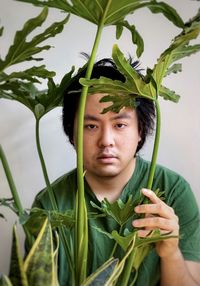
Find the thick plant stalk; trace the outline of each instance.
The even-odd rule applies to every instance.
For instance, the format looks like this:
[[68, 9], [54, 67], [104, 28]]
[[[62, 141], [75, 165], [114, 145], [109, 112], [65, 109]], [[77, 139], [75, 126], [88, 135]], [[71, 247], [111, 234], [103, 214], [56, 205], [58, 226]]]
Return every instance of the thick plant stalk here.
[[152, 189], [152, 185], [155, 172], [156, 164], [158, 153], [159, 144], [160, 140], [161, 120], [161, 116], [159, 103], [158, 98], [155, 102], [156, 112], [156, 131], [153, 150], [151, 161], [150, 168], [147, 185], [147, 189]]
[[[78, 114], [77, 142], [77, 177], [78, 195], [76, 203], [75, 242], [75, 250], [76, 276], [77, 278], [76, 285], [80, 285], [85, 279], [87, 274], [87, 267], [88, 245], [88, 231], [87, 210], [85, 201], [84, 190], [84, 180], [83, 157], [83, 135], [84, 115], [87, 95], [88, 91], [88, 87], [83, 87], [80, 100]], [[85, 78], [90, 79], [94, 63], [102, 32], [104, 25], [105, 17], [112, 1], [108, 0], [101, 21], [98, 27], [92, 51], [89, 61], [87, 69]]]
[[[42, 152], [40, 142], [39, 129], [39, 125], [40, 119], [36, 119], [36, 141], [37, 149], [41, 164], [43, 173], [47, 188], [47, 190], [51, 204], [52, 209], [54, 210], [58, 210], [58, 208], [56, 200], [54, 195], [53, 190], [51, 186], [46, 167]], [[72, 258], [69, 245], [65, 235], [64, 228], [65, 227], [60, 227], [59, 230], [60, 237], [63, 244], [63, 245], [67, 259], [69, 264], [69, 268], [72, 276], [72, 285], [75, 285], [75, 277], [74, 268], [72, 264]]]
[[[155, 135], [153, 151], [151, 161], [149, 174], [147, 184], [147, 188], [150, 189], [152, 188], [152, 185], [155, 172], [157, 158], [159, 145], [160, 138], [161, 120], [160, 108], [158, 98], [155, 102], [156, 114], [156, 131]], [[122, 275], [123, 286], [127, 286], [131, 275], [133, 262], [135, 258], [135, 254], [134, 251], [132, 251], [128, 259], [123, 272]], [[134, 278], [134, 282], [130, 285], [134, 285], [135, 279]], [[144, 202], [145, 203], [146, 203], [145, 199]]]

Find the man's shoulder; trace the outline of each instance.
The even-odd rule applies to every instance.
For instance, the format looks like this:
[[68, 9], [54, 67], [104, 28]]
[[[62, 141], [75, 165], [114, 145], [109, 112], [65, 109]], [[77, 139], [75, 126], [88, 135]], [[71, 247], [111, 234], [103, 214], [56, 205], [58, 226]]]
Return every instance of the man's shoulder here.
[[[161, 163], [157, 163], [156, 166], [154, 178], [154, 181], [155, 183], [162, 182], [169, 184], [174, 184], [178, 182], [181, 184], [189, 186], [187, 185], [189, 185], [186, 179], [178, 172], [174, 170], [173, 170], [169, 167], [165, 166]], [[139, 157], [139, 161], [140, 169], [141, 170], [144, 172], [149, 173], [150, 167], [151, 162]]]
[[[60, 196], [61, 194], [66, 192], [66, 188], [69, 190], [71, 190], [75, 188], [76, 186], [76, 181], [77, 173], [75, 168], [67, 173], [64, 174], [59, 177], [51, 183], [51, 187], [56, 195], [56, 196]], [[36, 196], [36, 200], [38, 201], [45, 200], [48, 196], [48, 191], [46, 186], [45, 188], [40, 191]]]

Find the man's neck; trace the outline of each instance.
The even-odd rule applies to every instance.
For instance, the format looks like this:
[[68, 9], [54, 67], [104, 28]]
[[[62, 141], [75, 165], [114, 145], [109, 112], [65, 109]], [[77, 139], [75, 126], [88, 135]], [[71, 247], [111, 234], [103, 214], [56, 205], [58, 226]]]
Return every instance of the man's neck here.
[[122, 172], [121, 174], [114, 176], [103, 176], [105, 177], [91, 176], [87, 171], [85, 176], [88, 183], [91, 189], [96, 196], [99, 201], [101, 201], [105, 198], [107, 198], [109, 202], [113, 202], [117, 200], [120, 196], [125, 186], [131, 178], [135, 168], [136, 163], [136, 159], [134, 157], [134, 159], [126, 171], [127, 172]]

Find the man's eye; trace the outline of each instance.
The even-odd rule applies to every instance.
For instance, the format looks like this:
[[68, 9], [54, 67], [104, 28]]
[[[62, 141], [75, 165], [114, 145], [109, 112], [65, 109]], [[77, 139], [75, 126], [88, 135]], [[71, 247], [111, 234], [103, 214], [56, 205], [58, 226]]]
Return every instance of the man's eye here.
[[85, 125], [85, 127], [86, 129], [93, 130], [97, 128], [97, 126], [93, 124], [89, 124]]
[[121, 129], [125, 127], [126, 125], [122, 123], [118, 123], [117, 125], [116, 123], [116, 127], [119, 129]]

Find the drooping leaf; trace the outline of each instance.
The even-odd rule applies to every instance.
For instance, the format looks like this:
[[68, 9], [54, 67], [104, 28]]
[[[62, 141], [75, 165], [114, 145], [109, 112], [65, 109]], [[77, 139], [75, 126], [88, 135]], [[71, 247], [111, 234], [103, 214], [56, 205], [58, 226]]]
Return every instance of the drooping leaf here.
[[27, 80], [27, 81], [40, 83], [41, 82], [37, 79], [40, 78], [44, 78], [42, 79], [50, 78], [54, 76], [55, 76], [55, 72], [46, 70], [44, 65], [40, 66], [33, 66], [32, 68], [24, 70], [25, 71], [14, 72], [8, 75], [4, 73], [1, 77], [0, 80], [0, 82], [4, 81], [7, 82], [14, 79], [18, 79]]
[[13, 286], [17, 286], [19, 285], [24, 286], [28, 286], [27, 276], [26, 275], [23, 263], [22, 255], [21, 257], [19, 243], [16, 231], [16, 227], [14, 224], [13, 231], [13, 237], [12, 246], [11, 259], [9, 275], [9, 279], [11, 280]]
[[35, 236], [36, 235], [37, 235], [43, 224], [46, 219], [47, 218], [48, 218], [51, 224], [52, 228], [61, 227], [59, 226], [64, 226], [68, 228], [72, 228], [74, 224], [74, 213], [71, 209], [65, 212], [60, 212], [52, 210], [53, 211], [36, 208], [32, 208], [30, 214], [24, 222], [25, 227], [29, 230], [29, 232]]
[[137, 45], [137, 47], [136, 54], [138, 58], [141, 56], [144, 50], [144, 43], [142, 38], [136, 29], [137, 28], [133, 25], [131, 25], [127, 22], [129, 21], [122, 21], [117, 23], [116, 32], [116, 38], [119, 39], [122, 33], [123, 29], [123, 27], [125, 27], [131, 32], [132, 38], [132, 42]]
[[26, 272], [28, 280], [29, 285], [37, 286], [41, 286], [46, 285], [53, 286], [54, 280], [53, 272], [54, 268], [54, 257], [53, 250], [52, 231], [47, 219], [46, 219], [43, 225], [37, 238], [25, 260], [24, 264], [24, 268]]
[[62, 31], [65, 23], [68, 21], [69, 15], [63, 21], [54, 23], [43, 32], [35, 36], [29, 41], [27, 41], [27, 38], [31, 32], [44, 23], [48, 14], [48, 9], [45, 7], [41, 13], [36, 17], [29, 20], [25, 23], [23, 29], [19, 31], [17, 31], [13, 43], [10, 47], [5, 59], [0, 61], [0, 71], [2, 71], [9, 66], [25, 61], [36, 60], [43, 60], [40, 58], [34, 58], [34, 55], [44, 50], [50, 49], [51, 45], [37, 46], [41, 43], [50, 37], [54, 37], [54, 36]]
[[2, 275], [1, 277], [0, 275], [0, 286], [13, 286], [13, 285], [10, 280], [6, 275]]
[[48, 89], [40, 91], [33, 83], [29, 82], [24, 82], [20, 80], [14, 80], [8, 81], [0, 85], [0, 98], [15, 100], [23, 104], [31, 110], [34, 114], [37, 120], [39, 119], [47, 113], [53, 109], [57, 107], [62, 105], [63, 99], [63, 92], [64, 90], [70, 82], [72, 75], [74, 71], [74, 67], [72, 67], [71, 71], [64, 76], [60, 83], [61, 84], [56, 85], [53, 80], [54, 79], [48, 78]]
[[112, 274], [115, 268], [118, 263], [118, 259], [117, 259], [112, 258], [107, 261], [93, 273], [80, 285], [83, 286], [89, 286], [106, 285], [106, 282]]

